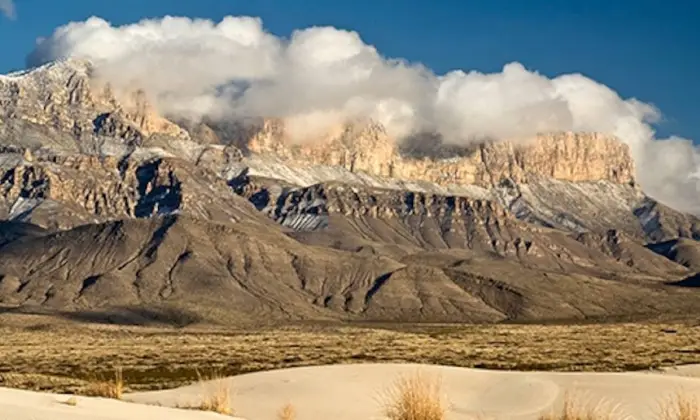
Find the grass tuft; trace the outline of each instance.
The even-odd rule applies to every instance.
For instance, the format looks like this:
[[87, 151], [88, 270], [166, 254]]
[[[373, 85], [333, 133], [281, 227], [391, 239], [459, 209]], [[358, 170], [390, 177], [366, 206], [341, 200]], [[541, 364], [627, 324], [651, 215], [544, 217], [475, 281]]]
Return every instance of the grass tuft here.
[[431, 378], [419, 372], [414, 375], [400, 378], [388, 392], [384, 399], [384, 414], [388, 420], [443, 420], [445, 417], [446, 409], [441, 392], [441, 381], [437, 378]]
[[88, 384], [84, 391], [85, 396], [99, 397], [117, 399], [122, 399], [125, 387], [121, 368], [116, 368], [114, 379], [111, 381], [98, 381]]
[[215, 413], [232, 416], [234, 415], [231, 402], [231, 390], [226, 378], [218, 374], [213, 374], [204, 378], [198, 371], [197, 373], [200, 383], [205, 389], [204, 394], [198, 403], [180, 406], [178, 408], [215, 412]]
[[292, 404], [286, 404], [278, 413], [278, 417], [277, 415], [278, 420], [295, 420], [296, 418], [296, 411]]
[[670, 396], [662, 402], [659, 416], [659, 420], [700, 420], [700, 402], [697, 397], [691, 396], [686, 393], [679, 391]]
[[565, 396], [563, 405], [561, 411], [547, 414], [540, 416], [540, 420], [620, 420], [628, 418], [619, 413], [619, 406], [611, 406], [603, 401], [601, 401], [594, 405], [582, 403], [579, 399], [572, 398], [568, 392]]

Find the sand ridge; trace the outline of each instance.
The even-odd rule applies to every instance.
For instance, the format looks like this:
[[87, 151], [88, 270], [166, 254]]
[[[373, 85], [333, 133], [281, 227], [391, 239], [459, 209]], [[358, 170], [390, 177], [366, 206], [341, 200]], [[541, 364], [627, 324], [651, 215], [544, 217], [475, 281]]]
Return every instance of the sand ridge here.
[[[220, 418], [232, 419], [232, 417], [225, 417], [214, 413], [179, 409], [142, 404], [137, 404], [105, 398], [75, 397], [68, 395], [43, 393], [5, 388], [0, 388], [0, 418], [4, 420], [157, 420], [161, 419], [176, 420], [210, 420]], [[65, 403], [73, 398], [76, 400], [75, 406]]]
[[[639, 372], [619, 373], [576, 373], [492, 371], [454, 367], [412, 364], [357, 364], [294, 368], [242, 375], [227, 379], [237, 413], [244, 418], [259, 420], [273, 420], [282, 405], [291, 403], [296, 407], [299, 419], [333, 418], [338, 420], [381, 419], [381, 395], [401, 376], [419, 372], [440, 378], [450, 406], [447, 418], [456, 420], [469, 419], [511, 419], [524, 420], [535, 419], [541, 414], [559, 406], [568, 392], [578, 395], [583, 400], [592, 404], [603, 401], [620, 406], [619, 410], [635, 419], [652, 419], [661, 401], [676, 392], [681, 391], [700, 396], [700, 379], [669, 374]], [[130, 394], [127, 399], [139, 402], [156, 402], [170, 406], [186, 403], [204, 392], [201, 383], [175, 390]]]
[[449, 407], [446, 418], [451, 420], [486, 419], [529, 420], [560, 406], [567, 391], [593, 404], [603, 401], [619, 406], [619, 413], [638, 420], [654, 419], [660, 401], [678, 391], [700, 397], [700, 378], [691, 376], [700, 370], [700, 365], [682, 367], [661, 372], [594, 373], [528, 372], [496, 371], [418, 364], [349, 364], [294, 368], [247, 374], [170, 390], [127, 394], [122, 401], [97, 398], [77, 397], [75, 406], [65, 403], [71, 396], [0, 388], [0, 414], [11, 420], [130, 420], [166, 418], [170, 420], [232, 419], [215, 413], [168, 408], [195, 404], [223, 383], [230, 391], [236, 416], [250, 420], [272, 420], [286, 403], [294, 404], [298, 419], [382, 420], [381, 404], [382, 395], [401, 376], [419, 373], [440, 379]]

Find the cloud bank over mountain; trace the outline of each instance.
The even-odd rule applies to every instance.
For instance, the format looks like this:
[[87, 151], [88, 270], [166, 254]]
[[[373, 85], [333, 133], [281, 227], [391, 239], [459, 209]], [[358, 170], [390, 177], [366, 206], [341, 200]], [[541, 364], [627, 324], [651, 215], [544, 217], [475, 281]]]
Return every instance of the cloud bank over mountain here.
[[638, 168], [637, 177], [648, 195], [681, 210], [700, 214], [700, 154], [691, 141], [680, 138], [656, 140], [653, 125], [660, 117], [660, 112], [652, 106], [632, 98], [624, 99], [608, 87], [580, 74], [568, 74], [550, 79], [515, 62], [504, 65], [501, 72], [488, 74], [460, 69], [439, 75], [419, 64], [382, 56], [375, 47], [365, 44], [358, 33], [329, 27], [314, 27], [297, 30], [286, 40], [266, 31], [260, 19], [251, 17], [226, 17], [220, 22], [174, 17], [142, 21], [134, 24], [116, 27], [95, 16], [82, 22], [73, 22], [59, 28], [49, 37], [40, 41], [27, 60], [30, 66], [68, 57], [88, 59], [95, 65], [96, 75], [120, 88], [144, 88], [162, 113], [183, 118], [226, 119], [248, 117], [280, 117], [289, 119], [290, 136], [299, 140], [311, 138], [348, 119], [371, 118], [385, 125], [390, 133], [399, 139], [421, 132], [438, 132], [446, 143], [466, 144], [487, 138], [518, 139], [549, 131], [595, 131], [614, 135], [630, 146]]

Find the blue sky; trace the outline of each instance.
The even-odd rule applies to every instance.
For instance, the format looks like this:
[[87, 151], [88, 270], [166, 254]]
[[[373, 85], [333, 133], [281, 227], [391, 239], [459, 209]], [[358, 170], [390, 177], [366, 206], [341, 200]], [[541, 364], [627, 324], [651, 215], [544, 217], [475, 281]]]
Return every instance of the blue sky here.
[[218, 20], [225, 15], [249, 15], [261, 17], [270, 32], [287, 37], [294, 29], [317, 25], [329, 25], [358, 31], [366, 43], [375, 45], [384, 55], [421, 62], [439, 73], [458, 68], [498, 72], [506, 62], [517, 61], [550, 77], [564, 73], [579, 72], [611, 87], [625, 97], [636, 97], [659, 107], [666, 119], [657, 126], [661, 135], [677, 134], [700, 141], [700, 83], [697, 79], [700, 62], [700, 2], [693, 0], [650, 1], [646, 0], [588, 0], [582, 1], [546, 0], [493, 0], [483, 1], [451, 0], [416, 1], [364, 0], [342, 1], [320, 0], [123, 0], [116, 3], [91, 0], [15, 0], [17, 19], [0, 18], [0, 73], [21, 68], [37, 37], [50, 35], [57, 26], [97, 15], [117, 25], [134, 22], [146, 17], [158, 17], [169, 14]]

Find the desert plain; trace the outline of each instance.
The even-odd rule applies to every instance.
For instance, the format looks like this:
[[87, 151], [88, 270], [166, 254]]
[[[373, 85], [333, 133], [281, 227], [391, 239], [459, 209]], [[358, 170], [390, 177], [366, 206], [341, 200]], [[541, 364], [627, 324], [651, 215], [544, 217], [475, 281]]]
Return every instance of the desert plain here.
[[[235, 416], [247, 419], [278, 419], [285, 405], [294, 411], [285, 415], [300, 419], [381, 419], [387, 417], [386, 406], [399, 381], [419, 377], [440, 387], [432, 391], [442, 399], [445, 419], [539, 419], [560, 411], [573, 399], [580, 409], [600, 410], [602, 418], [663, 419], [663, 407], [679, 395], [691, 403], [700, 393], [700, 323], [689, 321], [610, 322], [583, 324], [500, 324], [494, 325], [303, 323], [242, 329], [206, 326], [173, 327], [162, 325], [115, 325], [74, 322], [36, 315], [2, 314], [0, 350], [0, 411], [5, 419], [193, 419]], [[202, 409], [203, 401], [226, 394], [224, 414]], [[113, 386], [118, 373], [121, 388], [119, 398], [105, 398], [104, 387]]]

